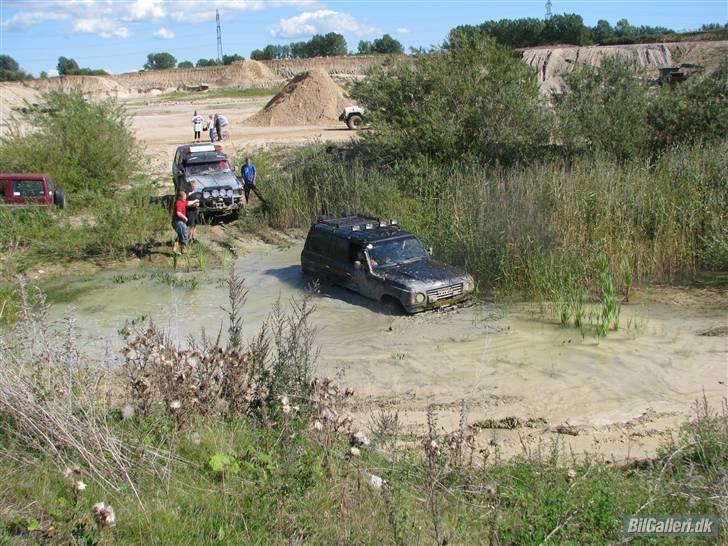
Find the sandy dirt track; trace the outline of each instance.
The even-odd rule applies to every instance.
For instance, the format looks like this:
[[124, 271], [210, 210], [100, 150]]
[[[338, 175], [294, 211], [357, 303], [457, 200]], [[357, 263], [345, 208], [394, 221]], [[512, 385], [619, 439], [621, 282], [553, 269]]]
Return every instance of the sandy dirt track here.
[[242, 149], [249, 150], [274, 145], [284, 145], [334, 141], [341, 142], [350, 140], [354, 135], [343, 122], [317, 126], [300, 126], [258, 127], [246, 126], [243, 122], [261, 109], [272, 97], [233, 99], [208, 99], [203, 96], [193, 101], [168, 102], [160, 99], [136, 100], [127, 102], [126, 106], [133, 120], [133, 129], [137, 137], [142, 141], [146, 155], [150, 157], [153, 172], [165, 173], [170, 170], [174, 152], [177, 146], [192, 141], [193, 131], [191, 120], [195, 109], [206, 119], [208, 115], [217, 113], [225, 115], [231, 124], [222, 145], [230, 154]]

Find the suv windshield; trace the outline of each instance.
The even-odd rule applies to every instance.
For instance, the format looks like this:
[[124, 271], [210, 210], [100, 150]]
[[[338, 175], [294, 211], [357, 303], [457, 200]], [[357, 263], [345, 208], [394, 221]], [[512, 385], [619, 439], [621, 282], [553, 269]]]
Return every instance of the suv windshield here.
[[415, 237], [405, 237], [373, 244], [368, 250], [369, 257], [372, 265], [375, 269], [419, 260], [429, 257], [428, 253], [419, 240]]
[[191, 164], [186, 166], [186, 174], [194, 176], [199, 175], [208, 174], [220, 171], [230, 171], [230, 166], [227, 160], [222, 160], [214, 163]]

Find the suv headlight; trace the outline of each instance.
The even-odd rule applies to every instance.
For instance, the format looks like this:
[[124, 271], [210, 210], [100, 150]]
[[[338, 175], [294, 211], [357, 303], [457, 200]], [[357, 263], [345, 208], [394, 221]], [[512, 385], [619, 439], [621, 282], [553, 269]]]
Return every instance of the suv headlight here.
[[468, 277], [464, 282], [464, 292], [470, 292], [474, 290], [474, 280], [470, 277]]
[[232, 189], [228, 189], [227, 191], [227, 195], [228, 197], [232, 197], [233, 195], [233, 191]]
[[425, 302], [426, 298], [425, 294], [423, 293], [416, 293], [414, 297], [415, 303], [416, 303], [420, 304]]
[[202, 195], [204, 199], [209, 199], [211, 196], [210, 192], [208, 191], [204, 191]]
[[219, 191], [217, 189], [213, 189], [211, 193], [212, 193], [212, 197], [218, 197], [219, 195]]

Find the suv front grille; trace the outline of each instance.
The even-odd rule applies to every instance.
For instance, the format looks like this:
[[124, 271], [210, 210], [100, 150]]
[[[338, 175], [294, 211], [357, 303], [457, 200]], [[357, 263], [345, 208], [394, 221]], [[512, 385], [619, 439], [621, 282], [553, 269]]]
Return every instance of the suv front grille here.
[[463, 283], [458, 283], [451, 285], [442, 287], [437, 289], [427, 290], [427, 297], [430, 302], [434, 302], [460, 295], [462, 294], [463, 290]]

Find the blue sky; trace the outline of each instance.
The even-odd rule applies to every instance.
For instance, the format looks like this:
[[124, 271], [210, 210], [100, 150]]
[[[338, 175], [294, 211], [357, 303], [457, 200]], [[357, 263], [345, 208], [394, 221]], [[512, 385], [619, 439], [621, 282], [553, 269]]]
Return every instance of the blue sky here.
[[[219, 9], [222, 21], [223, 47], [225, 54], [238, 53], [248, 58], [252, 50], [270, 43], [280, 44], [309, 39], [313, 34], [334, 31], [344, 34], [350, 50], [356, 50], [359, 40], [372, 39], [388, 32], [409, 48], [440, 44], [452, 27], [462, 24], [476, 24], [494, 18], [544, 17], [545, 1], [519, 0], [458, 0], [452, 1], [424, 0], [369, 0], [80, 0], [0, 0], [0, 51], [15, 58], [23, 69], [36, 75], [54, 69], [59, 56], [74, 58], [82, 67], [101, 68], [113, 73], [140, 70], [150, 52], [169, 51], [180, 61], [216, 57], [215, 9]], [[663, 26], [680, 30], [696, 29], [705, 23], [728, 21], [728, 0], [594, 0], [568, 1], [552, 0], [552, 13], [578, 13], [591, 26], [600, 18], [614, 23], [623, 17], [635, 25]]]

